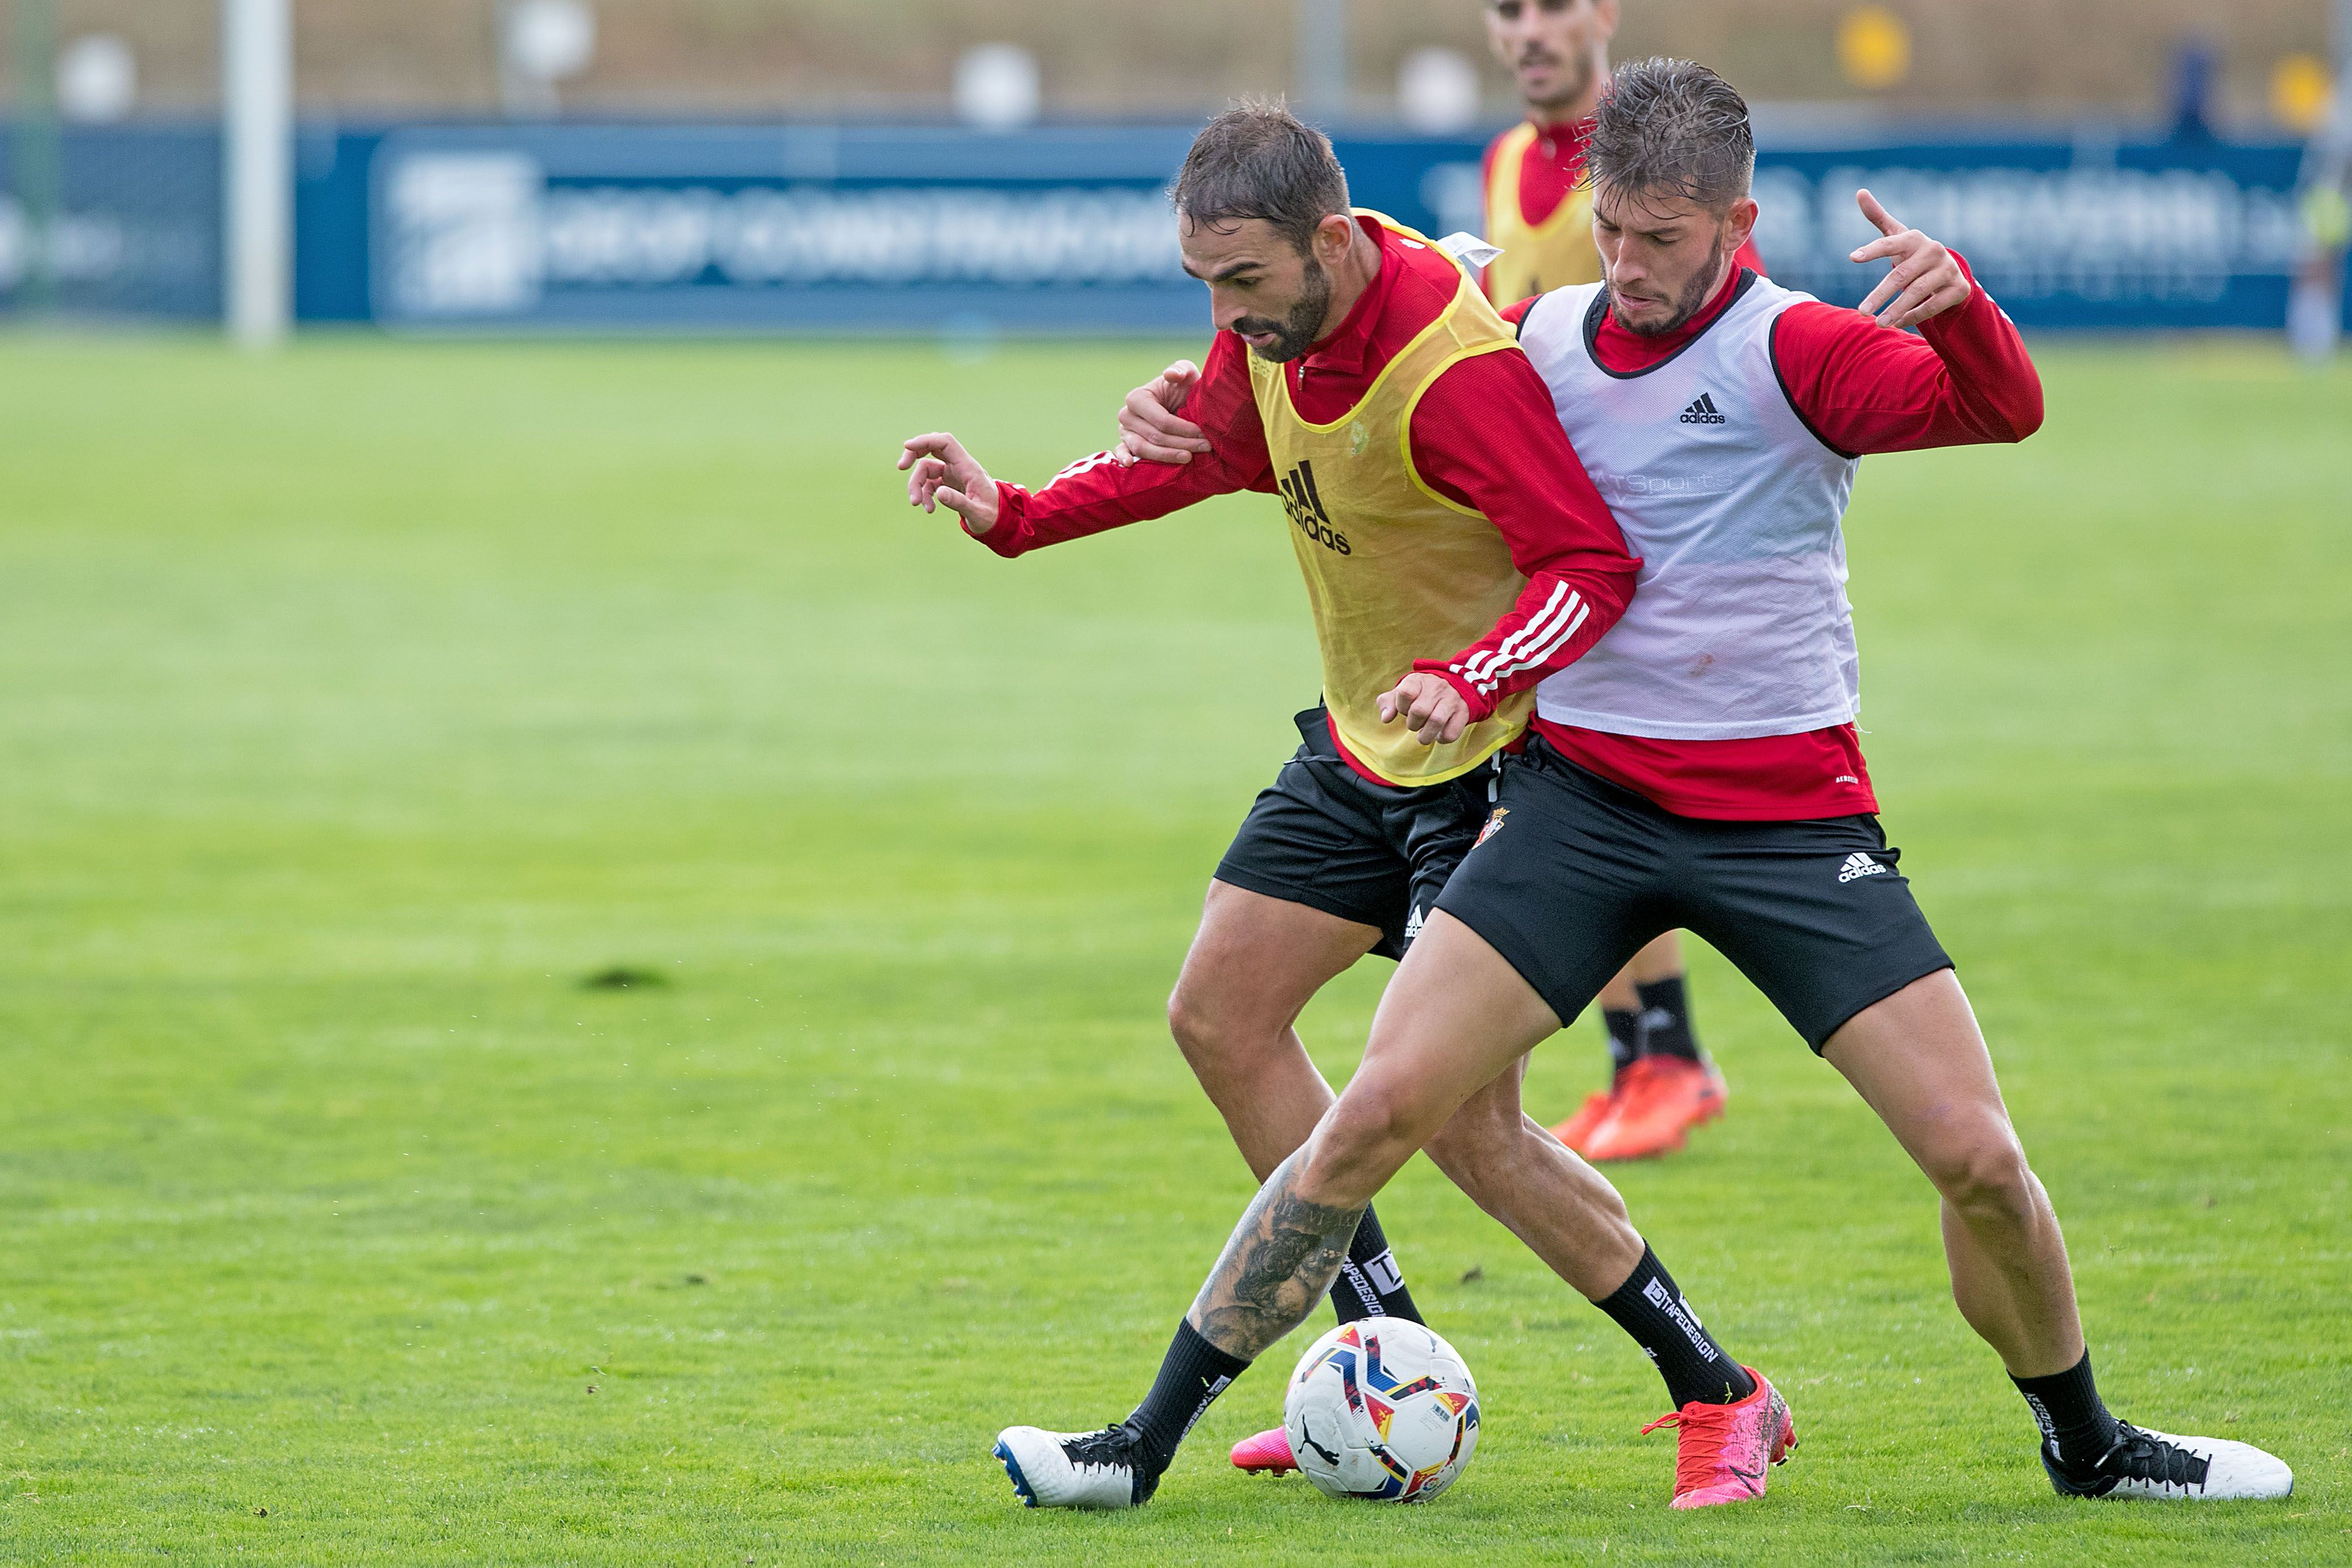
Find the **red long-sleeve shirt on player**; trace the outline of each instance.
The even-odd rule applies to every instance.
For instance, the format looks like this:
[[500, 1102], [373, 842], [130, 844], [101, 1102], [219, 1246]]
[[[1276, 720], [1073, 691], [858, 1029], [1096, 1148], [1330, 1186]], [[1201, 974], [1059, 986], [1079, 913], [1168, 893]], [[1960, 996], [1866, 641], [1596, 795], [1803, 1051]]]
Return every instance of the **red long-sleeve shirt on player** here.
[[[1954, 253], [1973, 286], [1969, 299], [1909, 332], [1885, 328], [1862, 312], [1817, 301], [1792, 305], [1776, 321], [1769, 341], [1775, 367], [1795, 411], [1821, 442], [1848, 456], [1963, 444], [2020, 442], [2039, 428], [2044, 413], [2040, 380], [2016, 329]], [[1645, 796], [1676, 814], [1705, 819], [1752, 821], [1797, 820], [1876, 811], [1877, 804], [1852, 723], [1795, 735], [1727, 740], [1667, 740], [1598, 731], [1537, 719], [1538, 732], [1577, 764]], [[1696, 338], [1732, 302], [1738, 283], [1736, 267], [1706, 308], [1683, 327], [1655, 338], [1638, 337], [1606, 314], [1594, 338], [1596, 355], [1607, 370], [1631, 373], [1660, 362]], [[1516, 323], [1534, 301], [1523, 301], [1502, 312]]]
[[[1444, 497], [1487, 517], [1506, 540], [1515, 567], [1528, 580], [1512, 609], [1483, 640], [1441, 663], [1462, 663], [1499, 651], [1565, 587], [1591, 607], [1581, 625], [1538, 661], [1502, 657], [1491, 661], [1509, 671], [1483, 694], [1482, 718], [1501, 696], [1529, 688], [1583, 653], [1623, 612], [1639, 563], [1626, 553], [1622, 534], [1557, 420], [1548, 390], [1522, 353], [1510, 350], [1471, 356], [1443, 371], [1412, 409], [1410, 428], [1412, 458], [1423, 481]], [[1004, 557], [1167, 514], [1217, 494], [1277, 489], [1241, 339], [1218, 332], [1181, 413], [1202, 429], [1213, 450], [1185, 465], [1121, 464], [1106, 452], [1077, 461], [1035, 492], [1000, 480], [1000, 520], [981, 541]], [[1447, 257], [1361, 217], [1358, 224], [1381, 247], [1380, 272], [1340, 325], [1284, 370], [1292, 403], [1302, 419], [1335, 422], [1362, 400], [1389, 361], [1454, 301], [1461, 276]]]

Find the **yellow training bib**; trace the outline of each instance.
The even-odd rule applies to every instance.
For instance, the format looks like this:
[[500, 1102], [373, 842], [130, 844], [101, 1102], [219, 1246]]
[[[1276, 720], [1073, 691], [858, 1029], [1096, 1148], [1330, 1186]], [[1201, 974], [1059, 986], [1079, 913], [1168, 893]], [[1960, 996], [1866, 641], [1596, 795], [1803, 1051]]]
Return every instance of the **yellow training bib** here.
[[1487, 241], [1503, 251], [1486, 268], [1486, 292], [1491, 299], [1505, 306], [1558, 287], [1601, 281], [1604, 273], [1592, 236], [1592, 202], [1589, 181], [1584, 178], [1540, 225], [1526, 223], [1519, 200], [1522, 164], [1539, 134], [1535, 124], [1523, 122], [1502, 135], [1495, 149], [1486, 202]]
[[[1533, 695], [1516, 695], [1452, 744], [1423, 747], [1402, 723], [1382, 724], [1375, 704], [1421, 659], [1445, 659], [1485, 636], [1512, 606], [1525, 584], [1501, 533], [1482, 514], [1439, 496], [1417, 474], [1411, 446], [1411, 413], [1432, 382], [1448, 367], [1475, 354], [1516, 350], [1515, 337], [1465, 274], [1452, 304], [1390, 361], [1357, 405], [1332, 423], [1309, 423], [1292, 407], [1283, 366], [1250, 356], [1253, 387], [1317, 626], [1327, 706], [1341, 741], [1357, 759], [1391, 783], [1415, 787], [1441, 782], [1473, 769], [1521, 731]], [[1364, 213], [1416, 246], [1428, 241], [1378, 214]]]

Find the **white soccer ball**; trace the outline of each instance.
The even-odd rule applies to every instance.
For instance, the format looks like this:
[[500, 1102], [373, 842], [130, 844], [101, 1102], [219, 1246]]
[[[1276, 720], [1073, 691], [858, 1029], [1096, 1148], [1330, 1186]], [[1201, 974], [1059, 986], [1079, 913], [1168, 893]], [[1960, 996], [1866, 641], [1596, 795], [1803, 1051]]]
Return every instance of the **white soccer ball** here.
[[1400, 1502], [1427, 1502], [1446, 1490], [1468, 1466], [1476, 1444], [1481, 1416], [1475, 1384], [1464, 1360], [1444, 1339], [1424, 1326], [1399, 1319], [1373, 1317], [1340, 1325], [1318, 1339], [1299, 1360], [1286, 1389], [1285, 1431], [1301, 1471], [1319, 1490], [1331, 1496]]

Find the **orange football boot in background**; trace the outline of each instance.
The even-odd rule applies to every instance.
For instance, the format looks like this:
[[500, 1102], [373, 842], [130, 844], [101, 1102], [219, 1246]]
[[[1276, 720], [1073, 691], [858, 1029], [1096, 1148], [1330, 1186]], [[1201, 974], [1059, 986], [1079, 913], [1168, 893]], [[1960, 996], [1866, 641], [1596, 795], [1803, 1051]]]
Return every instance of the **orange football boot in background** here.
[[1684, 1147], [1688, 1129], [1721, 1115], [1727, 1097], [1726, 1082], [1712, 1062], [1669, 1055], [1650, 1055], [1637, 1060], [1623, 1073], [1613, 1108], [1588, 1134], [1580, 1153], [1594, 1162], [1659, 1156]]
[[1587, 1143], [1592, 1134], [1616, 1107], [1631, 1067], [1614, 1072], [1609, 1089], [1591, 1092], [1575, 1113], [1550, 1130], [1556, 1138], [1580, 1155], [1585, 1155]]

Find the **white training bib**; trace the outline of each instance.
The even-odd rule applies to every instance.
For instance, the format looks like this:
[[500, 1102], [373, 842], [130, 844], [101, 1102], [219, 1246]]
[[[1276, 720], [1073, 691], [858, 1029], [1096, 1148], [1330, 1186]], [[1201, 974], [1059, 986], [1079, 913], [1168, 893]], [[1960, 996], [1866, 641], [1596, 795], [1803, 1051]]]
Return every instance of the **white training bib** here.
[[1770, 350], [1772, 326], [1783, 309], [1811, 298], [1748, 273], [1734, 301], [1696, 340], [1652, 369], [1622, 376], [1598, 364], [1591, 344], [1606, 306], [1604, 284], [1564, 287], [1541, 297], [1524, 317], [1518, 340], [1550, 389], [1559, 417], [1642, 566], [1629, 610], [1585, 655], [1538, 686], [1538, 715], [1566, 726], [1663, 739], [1731, 739], [1800, 733], [1853, 721], [1859, 708], [1859, 675], [1841, 526], [1859, 460], [1829, 447], [1800, 418], [1780, 382]]

